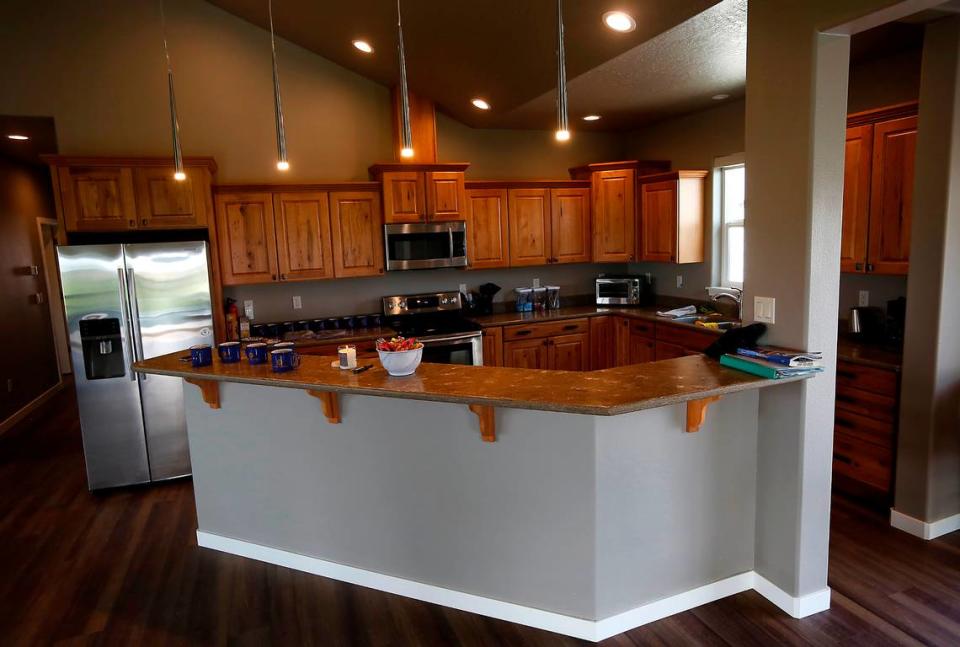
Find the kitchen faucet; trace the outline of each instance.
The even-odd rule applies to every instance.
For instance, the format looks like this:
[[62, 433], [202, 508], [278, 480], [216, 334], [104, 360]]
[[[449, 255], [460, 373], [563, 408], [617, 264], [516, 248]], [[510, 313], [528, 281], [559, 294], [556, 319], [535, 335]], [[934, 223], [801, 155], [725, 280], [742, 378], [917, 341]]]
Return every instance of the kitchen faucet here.
[[716, 302], [723, 298], [728, 298], [735, 302], [737, 307], [736, 312], [736, 317], [738, 320], [742, 319], [742, 305], [743, 289], [734, 287], [707, 287], [706, 290], [711, 300]]

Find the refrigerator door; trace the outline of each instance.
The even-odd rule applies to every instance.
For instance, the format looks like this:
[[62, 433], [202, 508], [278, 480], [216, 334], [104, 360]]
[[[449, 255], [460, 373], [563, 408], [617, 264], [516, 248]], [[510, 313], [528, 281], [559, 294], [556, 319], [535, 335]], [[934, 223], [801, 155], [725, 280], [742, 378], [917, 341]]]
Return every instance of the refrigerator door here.
[[130, 368], [133, 356], [122, 247], [118, 245], [58, 246], [59, 263], [81, 425], [89, 488], [95, 489], [147, 482], [150, 478], [137, 378]]
[[[124, 246], [133, 322], [134, 348], [138, 360], [184, 350], [192, 345], [204, 343], [213, 344], [213, 326], [208, 274], [207, 248], [204, 242], [176, 242], [178, 243], [129, 244]], [[151, 477], [153, 481], [187, 475], [191, 472], [183, 405], [183, 387], [181, 378], [139, 374], [139, 381]]]

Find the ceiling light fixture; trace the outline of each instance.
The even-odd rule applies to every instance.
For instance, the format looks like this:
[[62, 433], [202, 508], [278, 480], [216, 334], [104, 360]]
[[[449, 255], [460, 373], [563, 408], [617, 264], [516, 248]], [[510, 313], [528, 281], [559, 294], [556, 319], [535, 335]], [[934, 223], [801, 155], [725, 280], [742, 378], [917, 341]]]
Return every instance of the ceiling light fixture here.
[[474, 98], [471, 102], [473, 106], [481, 110], [489, 110], [491, 106], [487, 101], [481, 98]]
[[711, 96], [712, 100], [719, 101], [725, 100], [725, 99], [729, 98], [730, 95], [720, 93], [722, 94], [718, 94]]
[[591, 122], [600, 120], [602, 116], [594, 114], [590, 114], [592, 115], [587, 115], [582, 118], [585, 121]]
[[287, 171], [289, 168], [286, 143], [284, 121], [282, 107], [275, 41], [272, 8], [272, 0], [268, 0], [268, 8], [270, 27], [273, 80], [275, 104], [275, 118], [277, 145], [278, 154], [276, 166], [279, 171]]
[[6, 137], [11, 140], [22, 141], [30, 140], [29, 139], [29, 137], [25, 135], [19, 134], [8, 134]]
[[363, 40], [353, 40], [352, 43], [355, 48], [360, 51], [367, 54], [373, 53], [373, 47], [367, 42]]
[[602, 17], [604, 24], [609, 28], [615, 31], [623, 33], [634, 31], [636, 28], [636, 22], [634, 18], [628, 14], [622, 11], [607, 11]]
[[557, 141], [564, 142], [570, 140], [570, 134], [568, 122], [568, 114], [566, 82], [564, 36], [564, 28], [562, 10], [562, 0], [557, 0], [557, 61], [558, 67], [557, 90], [557, 118], [558, 122], [555, 137]]
[[174, 180], [183, 181], [187, 178], [184, 170], [180, 139], [178, 116], [175, 98], [173, 74], [166, 33], [166, 22], [164, 6], [164, 0], [160, 0], [161, 26], [164, 50], [167, 66], [168, 94], [172, 134], [172, 139], [174, 166]]
[[398, 54], [400, 69], [401, 113], [401, 136], [402, 144], [400, 155], [404, 158], [412, 158], [414, 154], [410, 119], [409, 98], [402, 28], [400, 0], [397, 0]]

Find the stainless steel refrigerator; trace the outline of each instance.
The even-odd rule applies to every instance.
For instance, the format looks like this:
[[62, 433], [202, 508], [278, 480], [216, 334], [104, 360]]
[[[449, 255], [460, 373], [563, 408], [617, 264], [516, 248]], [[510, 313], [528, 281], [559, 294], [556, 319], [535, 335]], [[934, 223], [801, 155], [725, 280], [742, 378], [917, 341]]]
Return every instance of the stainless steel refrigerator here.
[[180, 350], [199, 343], [213, 343], [213, 327], [208, 275], [207, 247], [205, 242], [158, 243], [67, 246], [57, 248], [90, 490], [169, 479], [191, 474], [180, 378], [133, 373], [132, 362]]

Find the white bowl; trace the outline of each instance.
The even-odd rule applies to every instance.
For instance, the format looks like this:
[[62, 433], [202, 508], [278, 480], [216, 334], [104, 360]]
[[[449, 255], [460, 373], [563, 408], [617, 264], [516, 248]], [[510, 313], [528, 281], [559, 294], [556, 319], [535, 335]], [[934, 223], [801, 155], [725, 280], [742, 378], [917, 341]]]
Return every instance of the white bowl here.
[[390, 375], [395, 376], [405, 376], [413, 374], [421, 363], [423, 347], [404, 351], [388, 351], [378, 350], [378, 352], [381, 363]]

